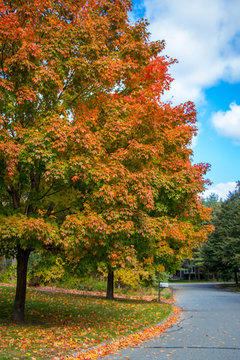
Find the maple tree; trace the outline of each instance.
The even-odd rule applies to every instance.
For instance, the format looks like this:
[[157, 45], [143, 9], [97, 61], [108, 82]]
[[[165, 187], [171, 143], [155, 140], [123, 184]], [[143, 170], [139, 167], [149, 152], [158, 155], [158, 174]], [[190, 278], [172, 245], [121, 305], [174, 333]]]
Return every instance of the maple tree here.
[[[117, 51], [112, 42], [117, 41], [119, 29], [124, 33], [126, 14], [129, 7], [128, 1], [112, 3], [111, 1], [96, 2], [74, 1], [22, 1], [0, 1], [0, 47], [1, 51], [0, 100], [1, 127], [0, 134], [1, 172], [1, 252], [7, 255], [16, 255], [18, 262], [18, 273], [14, 315], [16, 321], [24, 320], [24, 312], [27, 263], [30, 252], [34, 249], [43, 248], [49, 249], [59, 241], [59, 225], [76, 201], [76, 192], [73, 187], [74, 176], [73, 169], [75, 165], [79, 168], [94, 161], [94, 156], [102, 151], [99, 141], [90, 128], [94, 115], [93, 111], [88, 121], [75, 118], [79, 102], [93, 103], [99, 94], [109, 91], [113, 88], [112, 78], [106, 75], [112, 68]], [[110, 72], [117, 76], [117, 66]]]
[[[176, 107], [161, 102], [161, 95], [169, 87], [171, 79], [168, 73], [168, 67], [173, 61], [157, 54], [163, 49], [163, 43], [149, 43], [145, 24], [141, 24], [140, 33], [142, 39], [140, 43], [136, 43], [136, 37], [129, 50], [125, 47], [118, 53], [124, 67], [127, 58], [128, 70], [122, 74], [121, 85], [108, 94], [101, 94], [94, 108], [94, 120], [91, 128], [98, 137], [102, 145], [102, 153], [95, 157], [95, 164], [81, 160], [85, 167], [75, 175], [76, 188], [84, 189], [84, 210], [67, 217], [62, 227], [65, 248], [74, 262], [93, 255], [95, 261], [105, 262], [109, 271], [107, 297], [113, 298], [113, 270], [125, 265], [126, 262], [132, 263], [136, 255], [141, 265], [154, 266], [158, 269], [171, 271], [179, 265], [182, 258], [187, 256], [196, 245], [204, 240], [212, 229], [210, 225], [203, 226], [202, 222], [209, 218], [210, 211], [202, 206], [198, 193], [203, 191], [205, 182], [203, 178], [208, 166], [204, 164], [192, 165], [190, 159], [192, 152], [190, 148], [191, 139], [196, 132], [195, 124], [196, 116], [194, 105], [190, 102]], [[93, 110], [80, 103], [79, 114], [89, 119]], [[139, 50], [132, 51], [133, 44]], [[129, 257], [128, 250], [132, 248], [132, 253]]]
[[14, 321], [23, 321], [26, 290], [26, 277], [29, 254], [35, 249], [50, 251], [55, 247], [62, 247], [70, 259], [76, 262], [90, 255], [97, 261], [104, 261], [110, 272], [135, 258], [142, 264], [163, 266], [167, 269], [172, 267], [198, 243], [204, 241], [212, 227], [201, 225], [209, 216], [209, 211], [199, 203], [198, 193], [203, 191], [205, 182], [203, 176], [209, 167], [204, 164], [192, 165], [190, 143], [195, 132], [196, 113], [192, 102], [175, 106], [161, 102], [162, 93], [168, 89], [172, 80], [168, 73], [168, 67], [175, 61], [160, 55], [165, 42], [150, 42], [145, 20], [131, 26], [127, 13], [131, 8], [129, 0], [77, 0], [59, 1], [55, 0], [7, 1], [0, 0], [0, 50], [1, 54], [0, 93], [0, 182], [1, 190], [0, 213], [0, 230], [1, 254], [17, 256], [17, 284], [14, 313]]

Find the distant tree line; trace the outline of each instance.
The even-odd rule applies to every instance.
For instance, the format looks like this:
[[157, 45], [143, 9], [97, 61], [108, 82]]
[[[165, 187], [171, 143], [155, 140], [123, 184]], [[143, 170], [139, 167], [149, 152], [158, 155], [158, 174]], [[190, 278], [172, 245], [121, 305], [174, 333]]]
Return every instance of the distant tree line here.
[[209, 274], [214, 275], [216, 279], [220, 278], [224, 280], [229, 280], [233, 278], [238, 285], [238, 275], [240, 267], [240, 182], [238, 182], [235, 191], [229, 193], [227, 199], [223, 201], [215, 194], [213, 194], [204, 201], [205, 205], [212, 208], [212, 219], [211, 221], [215, 228], [215, 230], [209, 235], [208, 240], [203, 246], [197, 254], [195, 261], [196, 265], [200, 266], [205, 275]]

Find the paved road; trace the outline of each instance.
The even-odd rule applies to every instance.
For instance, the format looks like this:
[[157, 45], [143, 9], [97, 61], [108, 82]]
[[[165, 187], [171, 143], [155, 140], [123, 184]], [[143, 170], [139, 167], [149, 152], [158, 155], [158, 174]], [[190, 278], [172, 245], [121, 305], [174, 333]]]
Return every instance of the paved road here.
[[213, 285], [205, 284], [185, 284], [177, 285], [173, 285], [178, 307], [182, 307], [181, 319], [177, 324], [167, 330], [163, 336], [147, 342], [137, 347], [125, 349], [120, 351], [116, 354], [105, 357], [105, 360], [121, 359], [140, 360], [170, 359], [171, 360], [240, 360], [240, 294], [216, 289]]

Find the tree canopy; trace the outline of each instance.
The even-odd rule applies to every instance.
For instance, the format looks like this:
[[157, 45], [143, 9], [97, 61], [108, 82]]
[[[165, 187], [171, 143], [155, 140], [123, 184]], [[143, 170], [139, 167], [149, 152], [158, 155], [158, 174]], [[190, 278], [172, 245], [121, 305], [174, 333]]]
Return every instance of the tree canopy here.
[[6, 1], [0, 0], [0, 164], [0, 233], [1, 253], [18, 257], [18, 274], [14, 316], [14, 320], [22, 322], [24, 315], [27, 263], [30, 252], [36, 249], [51, 251], [55, 247], [64, 249], [70, 258], [75, 262], [89, 256], [98, 261], [104, 261], [111, 270], [132, 259], [133, 255], [141, 262], [160, 265], [170, 269], [198, 243], [204, 241], [211, 230], [211, 226], [202, 224], [209, 216], [209, 211], [199, 201], [198, 193], [202, 192], [206, 182], [203, 177], [209, 166], [205, 164], [192, 165], [191, 160], [191, 141], [196, 132], [196, 112], [193, 104], [189, 102], [178, 106], [162, 102], [162, 94], [169, 89], [172, 80], [167, 70], [174, 60], [160, 54], [164, 46], [164, 41], [150, 42], [146, 21], [142, 20], [133, 25], [127, 20], [131, 4], [128, 0], [89, 0]]

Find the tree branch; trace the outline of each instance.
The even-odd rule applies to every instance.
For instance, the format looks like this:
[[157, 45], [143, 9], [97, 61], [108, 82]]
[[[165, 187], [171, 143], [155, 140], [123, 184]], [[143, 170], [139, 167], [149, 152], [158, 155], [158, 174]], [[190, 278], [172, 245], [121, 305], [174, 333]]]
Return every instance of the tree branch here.
[[39, 198], [35, 201], [39, 201], [42, 200], [45, 196], [49, 195], [48, 194], [52, 189], [54, 185], [54, 182], [53, 182], [49, 189]]

